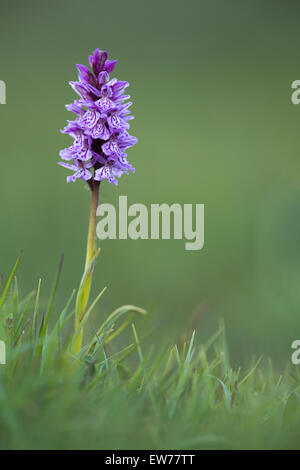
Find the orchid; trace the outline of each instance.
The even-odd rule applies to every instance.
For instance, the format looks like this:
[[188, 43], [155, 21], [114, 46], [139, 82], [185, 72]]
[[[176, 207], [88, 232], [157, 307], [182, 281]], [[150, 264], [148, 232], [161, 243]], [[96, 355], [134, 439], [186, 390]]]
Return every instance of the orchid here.
[[66, 109], [74, 113], [76, 118], [72, 121], [67, 121], [67, 126], [60, 132], [70, 135], [73, 139], [72, 145], [60, 151], [61, 160], [58, 164], [74, 173], [67, 176], [67, 182], [74, 182], [80, 179], [87, 182], [92, 193], [84, 275], [77, 295], [75, 321], [76, 342], [74, 348], [74, 353], [78, 353], [81, 349], [83, 332], [82, 321], [86, 312], [90, 291], [95, 258], [100, 251], [96, 252], [96, 214], [99, 197], [99, 189], [101, 181], [105, 180], [117, 186], [120, 175], [135, 171], [134, 167], [128, 162], [126, 150], [137, 142], [137, 138], [129, 134], [130, 121], [134, 117], [129, 113], [132, 103], [127, 100], [131, 97], [125, 94], [125, 90], [130, 84], [125, 81], [120, 81], [110, 76], [116, 66], [117, 60], [109, 61], [107, 52], [102, 52], [97, 48], [89, 58], [90, 69], [82, 64], [76, 64], [78, 72], [78, 81], [69, 83], [79, 97], [73, 103], [66, 105]]
[[[118, 185], [118, 179], [122, 174], [135, 171], [133, 167], [127, 160], [126, 150], [137, 142], [137, 138], [132, 136], [128, 133], [130, 126], [129, 121], [134, 118], [130, 114], [131, 102], [126, 102], [131, 96], [123, 94], [129, 85], [127, 81], [119, 81], [115, 78], [110, 79], [110, 74], [114, 69], [117, 61], [111, 61], [107, 59], [107, 53], [96, 49], [89, 59], [91, 70], [80, 64], [76, 64], [79, 74], [77, 82], [70, 82], [71, 86], [80, 97], [66, 107], [68, 111], [75, 113], [76, 117], [74, 121], [68, 121], [67, 126], [61, 131], [71, 136], [74, 140], [73, 144], [59, 153], [62, 160], [73, 160], [73, 164], [58, 163], [62, 166], [75, 172], [73, 175], [67, 177], [67, 182], [73, 182], [78, 179], [87, 180], [92, 187], [94, 181], [101, 181], [105, 179], [114, 184]], [[82, 162], [89, 162], [87, 165]]]

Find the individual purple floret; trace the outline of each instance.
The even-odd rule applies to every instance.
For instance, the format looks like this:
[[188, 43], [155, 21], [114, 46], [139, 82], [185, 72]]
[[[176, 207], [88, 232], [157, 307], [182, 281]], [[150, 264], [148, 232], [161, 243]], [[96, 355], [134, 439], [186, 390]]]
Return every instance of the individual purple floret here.
[[111, 61], [107, 59], [108, 54], [97, 49], [89, 58], [91, 71], [84, 65], [77, 64], [79, 82], [70, 82], [71, 86], [79, 96], [73, 103], [66, 106], [67, 110], [72, 111], [76, 116], [75, 121], [68, 121], [67, 125], [61, 132], [71, 135], [74, 140], [73, 144], [60, 152], [60, 157], [69, 163], [59, 162], [60, 165], [73, 171], [73, 175], [67, 177], [67, 182], [74, 181], [79, 178], [86, 181], [94, 180], [99, 181], [106, 179], [111, 183], [118, 184], [118, 178], [124, 173], [128, 174], [128, 171], [135, 171], [131, 164], [127, 161], [126, 149], [132, 146], [137, 142], [137, 138], [129, 134], [129, 121], [134, 118], [130, 114], [131, 102], [126, 102], [131, 96], [123, 94], [129, 83], [124, 81], [119, 81], [115, 78], [111, 79], [109, 75], [114, 69], [117, 60]]

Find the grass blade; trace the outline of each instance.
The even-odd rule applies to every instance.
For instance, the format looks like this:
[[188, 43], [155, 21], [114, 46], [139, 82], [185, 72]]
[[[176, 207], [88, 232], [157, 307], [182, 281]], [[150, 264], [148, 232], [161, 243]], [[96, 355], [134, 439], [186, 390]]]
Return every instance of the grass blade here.
[[22, 251], [17, 259], [17, 260], [11, 273], [7, 283], [5, 287], [2, 295], [0, 299], [0, 309], [4, 301], [8, 290], [13, 279], [17, 268], [20, 262], [23, 253]]

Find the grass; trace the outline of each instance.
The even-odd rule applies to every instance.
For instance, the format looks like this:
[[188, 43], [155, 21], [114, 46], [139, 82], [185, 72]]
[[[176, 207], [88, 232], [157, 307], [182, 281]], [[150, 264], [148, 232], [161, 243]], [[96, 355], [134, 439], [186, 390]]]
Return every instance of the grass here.
[[[55, 298], [62, 264], [61, 260], [47, 306], [40, 306], [41, 284], [24, 299], [20, 299], [15, 274], [21, 255], [0, 295], [0, 338], [5, 341], [7, 350], [7, 364], [0, 367], [0, 449], [243, 449], [300, 448], [300, 378], [297, 368], [287, 367], [281, 374], [273, 370], [271, 362], [260, 358], [252, 362], [246, 370], [231, 368], [227, 351], [224, 325], [220, 324], [219, 331], [205, 344], [197, 344], [195, 330], [167, 351], [144, 350], [144, 338], [140, 337], [134, 322], [135, 315], [145, 315], [145, 310], [134, 306], [122, 306], [106, 318], [92, 337], [88, 339], [78, 354], [74, 355], [74, 345], [79, 331], [74, 332], [75, 292], [70, 296], [61, 312], [55, 312]], [[117, 347], [116, 337], [122, 334], [129, 329], [131, 341], [122, 347]], [[87, 309], [84, 325], [103, 294], [103, 290]]]

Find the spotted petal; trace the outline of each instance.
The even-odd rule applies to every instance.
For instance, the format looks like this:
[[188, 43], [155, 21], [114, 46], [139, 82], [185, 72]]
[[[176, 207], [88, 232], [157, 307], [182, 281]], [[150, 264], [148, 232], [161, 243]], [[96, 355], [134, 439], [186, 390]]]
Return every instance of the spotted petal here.
[[93, 156], [92, 152], [88, 149], [84, 148], [80, 149], [78, 149], [76, 153], [76, 158], [82, 161], [86, 161], [90, 160]]
[[119, 156], [118, 159], [119, 165], [120, 163], [120, 168], [123, 170], [129, 170], [133, 172], [133, 173], [135, 172], [135, 168], [128, 162], [125, 156]]
[[86, 111], [84, 115], [78, 121], [81, 126], [86, 128], [91, 129], [95, 126], [97, 122], [100, 117], [100, 115], [97, 111], [89, 109], [90, 110]]
[[109, 116], [107, 120], [109, 125], [112, 129], [120, 129], [120, 130], [129, 128], [129, 125], [117, 114], [115, 113], [110, 116]]
[[98, 139], [107, 140], [110, 138], [110, 133], [106, 126], [100, 121], [98, 121], [96, 125], [94, 127], [90, 132], [90, 136], [94, 139]]
[[78, 177], [86, 181], [92, 178], [92, 174], [88, 169], [84, 168], [79, 170], [78, 171]]
[[73, 149], [75, 150], [83, 148], [85, 143], [85, 137], [83, 133], [82, 132], [78, 134], [77, 134], [75, 138], [74, 142], [72, 146]]
[[132, 146], [136, 144], [138, 140], [136, 137], [132, 136], [127, 132], [126, 131], [120, 135], [118, 141], [119, 147], [122, 149], [124, 149]]
[[83, 168], [78, 170], [72, 175], [67, 177], [67, 182], [74, 182], [79, 178], [86, 181], [92, 178], [92, 173], [88, 170]]
[[97, 101], [96, 100], [96, 104], [98, 108], [101, 112], [106, 112], [114, 108], [115, 108], [115, 103], [106, 96], [103, 97]]
[[102, 180], [106, 179], [111, 183], [118, 185], [118, 181], [113, 176], [111, 167], [105, 166], [101, 168], [97, 170], [96, 170], [94, 179], [98, 181], [102, 181]]
[[120, 150], [120, 149], [116, 141], [112, 139], [106, 143], [102, 145], [102, 149], [106, 156], [112, 156], [114, 155], [121, 156], [125, 154]]

